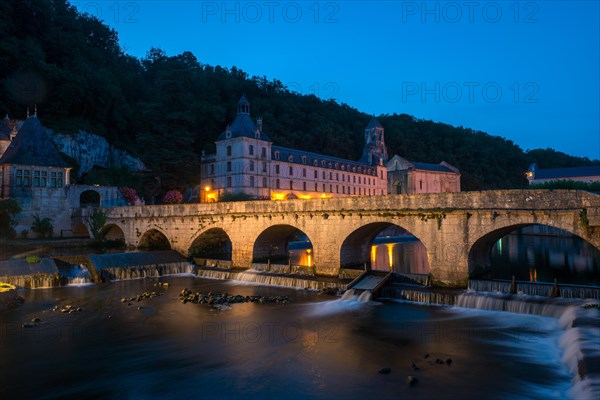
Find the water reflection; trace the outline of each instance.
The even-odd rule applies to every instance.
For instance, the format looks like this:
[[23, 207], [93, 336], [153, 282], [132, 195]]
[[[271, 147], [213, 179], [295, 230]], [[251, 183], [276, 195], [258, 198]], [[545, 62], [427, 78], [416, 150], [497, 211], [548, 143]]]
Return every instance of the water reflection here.
[[600, 252], [587, 242], [578, 237], [556, 229], [535, 226], [523, 228], [500, 239], [492, 248], [490, 278], [495, 279], [510, 279], [514, 275], [517, 280], [537, 282], [552, 282], [556, 279], [561, 283], [600, 285]]
[[429, 269], [426, 248], [417, 238], [411, 235], [399, 236], [377, 237], [374, 241], [371, 250], [371, 266], [372, 270], [390, 271], [402, 273], [429, 274]]

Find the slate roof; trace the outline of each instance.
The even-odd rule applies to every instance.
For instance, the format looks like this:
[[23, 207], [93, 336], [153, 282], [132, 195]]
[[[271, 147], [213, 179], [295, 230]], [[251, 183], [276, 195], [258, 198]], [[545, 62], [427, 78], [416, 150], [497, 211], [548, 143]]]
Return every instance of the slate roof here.
[[48, 132], [44, 129], [36, 116], [30, 116], [24, 123], [0, 160], [0, 164], [12, 164], [41, 166], [60, 167], [64, 168], [68, 166], [62, 159], [51, 140]]
[[[271, 149], [272, 156], [271, 157], [272, 161], [278, 161], [310, 166], [310, 167], [314, 167], [314, 161], [317, 161], [318, 167], [323, 168], [322, 161], [326, 162], [325, 168], [329, 168], [329, 162], [333, 164], [331, 169], [341, 171], [341, 166], [344, 165], [345, 167], [344, 171], [357, 173], [359, 170], [353, 171], [347, 167], [363, 167], [363, 174], [372, 175], [372, 173], [368, 173], [369, 170], [374, 171], [376, 169], [368, 164], [356, 161], [353, 161], [331, 156], [311, 152], [276, 146], [272, 146]], [[279, 152], [279, 160], [275, 158], [275, 152]], [[302, 157], [306, 155], [306, 165], [302, 161]], [[335, 163], [338, 163], [339, 168], [335, 169]], [[292, 161], [290, 161], [290, 156], [292, 157]]]
[[[252, 138], [256, 138], [255, 134], [257, 127], [252, 119], [249, 114], [243, 113], [238, 113], [234, 121], [230, 126], [231, 134], [230, 138], [245, 137]], [[265, 132], [260, 132], [259, 138], [265, 141], [272, 142], [269, 136]], [[217, 141], [220, 141], [228, 139], [226, 134], [228, 130], [225, 130], [218, 136]]]
[[441, 164], [422, 163], [420, 162], [412, 162], [412, 165], [413, 163], [415, 169], [442, 172], [456, 172], [451, 169]]
[[565, 178], [583, 177], [594, 176], [600, 176], [600, 165], [598, 166], [577, 167], [563, 168], [535, 169], [534, 179], [542, 179]]
[[382, 128], [383, 130], [383, 127], [377, 119], [377, 118], [373, 116], [371, 120], [367, 126], [366, 129], [377, 128]]

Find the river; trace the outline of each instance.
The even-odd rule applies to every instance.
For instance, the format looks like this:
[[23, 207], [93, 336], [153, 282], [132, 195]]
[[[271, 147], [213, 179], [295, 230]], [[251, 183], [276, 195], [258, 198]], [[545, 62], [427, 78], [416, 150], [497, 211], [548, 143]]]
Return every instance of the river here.
[[[463, 399], [566, 398], [574, 379], [563, 361], [559, 338], [564, 333], [555, 318], [405, 303], [341, 301], [315, 292], [200, 279], [189, 276], [160, 278], [171, 285], [167, 288], [155, 286], [157, 278], [114, 282], [106, 284], [21, 291], [26, 300], [23, 306], [0, 314], [0, 398], [38, 398], [42, 399], [91, 398], [141, 399], [146, 398], [286, 398], [339, 399], [360, 398]], [[182, 304], [177, 297], [183, 288], [204, 292], [221, 291], [244, 295], [288, 295], [292, 304], [233, 304], [231, 309], [222, 311], [198, 304]], [[146, 291], [156, 291], [165, 295], [127, 305], [119, 300]], [[82, 311], [69, 314], [51, 310], [66, 305], [81, 307]], [[22, 328], [22, 324], [39, 317], [42, 322], [31, 328]], [[419, 381], [411, 385], [406, 381], [410, 375]], [[390, 368], [390, 374], [378, 373], [382, 368]]]

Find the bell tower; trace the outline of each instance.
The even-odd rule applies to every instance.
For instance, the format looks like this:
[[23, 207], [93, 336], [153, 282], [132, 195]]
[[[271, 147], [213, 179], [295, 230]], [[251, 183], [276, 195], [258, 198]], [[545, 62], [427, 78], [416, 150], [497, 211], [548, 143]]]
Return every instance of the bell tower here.
[[387, 151], [384, 138], [384, 128], [374, 116], [365, 129], [365, 145], [361, 161], [370, 165], [385, 165], [388, 160]]

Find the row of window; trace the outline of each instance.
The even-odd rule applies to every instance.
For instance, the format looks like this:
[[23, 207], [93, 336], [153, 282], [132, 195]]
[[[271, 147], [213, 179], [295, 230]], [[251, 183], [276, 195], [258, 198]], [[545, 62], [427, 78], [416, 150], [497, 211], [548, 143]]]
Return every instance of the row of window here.
[[[289, 189], [293, 190], [312, 191], [317, 192], [349, 194], [357, 195], [375, 195], [375, 189], [358, 187], [352, 187], [341, 185], [335, 185], [335, 193], [334, 191], [334, 185], [330, 184], [328, 185], [324, 183], [321, 186], [321, 190], [319, 190], [319, 183], [314, 182], [314, 190], [311, 190], [307, 182], [302, 182], [302, 189], [296, 188], [295, 187], [294, 181], [289, 181]], [[255, 187], [255, 176], [249, 176], [249, 187]], [[226, 188], [232, 188], [232, 178], [227, 176], [226, 183]], [[280, 179], [275, 179], [275, 189], [282, 189]], [[262, 187], [267, 189], [267, 177], [262, 177]], [[341, 186], [341, 192], [339, 191]], [[382, 190], [382, 195], [384, 194]]]
[[[358, 184], [376, 185], [376, 178], [371, 178], [358, 176]], [[341, 174], [341, 181], [350, 183], [352, 179], [353, 184], [357, 184], [357, 177], [349, 175]], [[340, 173], [329, 172], [329, 180], [333, 180], [340, 181]], [[255, 163], [251, 160], [248, 166], [248, 172], [255, 172]], [[226, 172], [232, 172], [232, 162], [228, 161], [226, 165]], [[288, 176], [292, 177], [294, 175], [293, 166], [288, 166]], [[278, 175], [281, 173], [280, 164], [275, 164], [275, 174]], [[210, 169], [209, 174], [214, 175], [215, 171], [215, 167], [214, 164], [210, 164]], [[262, 173], [267, 173], [267, 163], [262, 163]], [[302, 168], [302, 177], [307, 178], [307, 168]], [[318, 170], [313, 170], [314, 179], [318, 179]], [[327, 180], [327, 175], [326, 171], [322, 171], [322, 179]], [[383, 170], [381, 173], [381, 179], [383, 179]]]
[[[336, 169], [340, 169], [343, 171], [363, 173], [371, 175], [375, 175], [375, 170], [370, 168], [363, 168], [362, 166], [358, 166], [336, 162], [321, 160], [320, 164], [322, 168]], [[267, 150], [264, 146], [261, 149], [261, 158], [267, 158]], [[232, 156], [232, 146], [230, 145], [226, 147], [226, 156]], [[255, 154], [254, 149], [254, 145], [249, 145], [248, 151], [250, 156], [253, 156]], [[300, 157], [302, 164], [307, 164], [308, 157], [304, 155]], [[274, 155], [274, 160], [280, 160], [280, 152], [275, 150]], [[294, 155], [290, 154], [287, 161], [292, 163], [295, 162]], [[313, 163], [314, 167], [319, 167], [319, 160], [315, 159], [314, 158]]]
[[[262, 147], [261, 150], [261, 158], [266, 158], [267, 154], [267, 149], [264, 147]], [[226, 149], [226, 155], [228, 156], [232, 156], [232, 146], [227, 146]], [[252, 156], [254, 155], [254, 145], [249, 145], [249, 155]]]
[[48, 178], [48, 171], [43, 170], [41, 171], [37, 170], [33, 171], [33, 178], [31, 175], [31, 171], [27, 170], [17, 169], [15, 177], [15, 185], [20, 186], [27, 187], [31, 186], [36, 187], [63, 187], [63, 172], [50, 172], [49, 179]]

